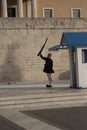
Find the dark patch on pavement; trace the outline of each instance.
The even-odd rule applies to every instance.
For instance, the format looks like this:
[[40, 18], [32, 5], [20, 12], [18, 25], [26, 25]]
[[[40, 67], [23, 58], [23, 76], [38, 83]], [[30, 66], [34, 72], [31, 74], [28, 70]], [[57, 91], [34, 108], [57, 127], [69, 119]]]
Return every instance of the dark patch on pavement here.
[[87, 107], [71, 107], [73, 108], [69, 107], [71, 108], [61, 108], [51, 109], [37, 110], [21, 111], [25, 114], [32, 117], [36, 118], [49, 124], [57, 127], [63, 130], [87, 130]]
[[0, 115], [0, 130], [25, 130], [25, 129], [12, 122]]

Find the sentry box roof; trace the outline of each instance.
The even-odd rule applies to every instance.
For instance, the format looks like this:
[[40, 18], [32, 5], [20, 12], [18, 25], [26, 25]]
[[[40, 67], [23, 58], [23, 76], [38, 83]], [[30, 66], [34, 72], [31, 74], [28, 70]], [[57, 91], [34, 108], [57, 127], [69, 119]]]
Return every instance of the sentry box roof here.
[[87, 46], [87, 32], [64, 32], [62, 35], [62, 36], [61, 40], [60, 45], [57, 45], [51, 48], [49, 48], [49, 51], [54, 51], [60, 49], [65, 49], [71, 47], [76, 47]]

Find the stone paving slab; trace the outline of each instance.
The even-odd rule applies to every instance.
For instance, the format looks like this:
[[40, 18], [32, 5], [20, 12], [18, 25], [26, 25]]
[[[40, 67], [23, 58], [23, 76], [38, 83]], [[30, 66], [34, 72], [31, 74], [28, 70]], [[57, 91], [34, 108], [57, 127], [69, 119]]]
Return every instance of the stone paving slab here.
[[87, 130], [87, 106], [82, 107], [80, 107], [82, 106], [78, 107], [62, 108], [50, 109], [36, 110], [28, 111], [23, 111], [23, 113], [25, 113], [27, 115], [35, 118], [45, 122], [51, 125], [56, 126], [56, 127], [61, 129], [64, 130]]
[[[13, 129], [11, 127], [11, 129], [12, 130], [14, 130], [15, 127], [16, 126], [17, 126], [16, 129], [15, 130], [18, 128], [22, 128], [18, 130], [24, 129], [27, 130], [87, 130], [86, 122], [87, 120], [87, 115], [86, 110], [87, 112], [87, 107], [80, 107], [82, 106], [77, 107], [73, 112], [73, 108], [71, 105], [71, 108], [68, 108], [68, 106], [65, 108], [60, 108], [50, 109], [48, 112], [48, 109], [44, 108], [44, 110], [37, 110], [35, 116], [35, 113], [34, 114], [34, 116], [30, 115], [33, 114], [27, 109], [28, 110], [23, 109], [22, 112], [16, 109], [12, 110], [0, 110], [0, 117], [2, 117], [2, 119], [5, 119], [4, 122], [1, 122], [0, 126], [4, 124], [2, 123], [6, 124], [7, 121], [12, 123], [12, 126], [12, 127], [14, 126], [14, 128]], [[28, 89], [37, 88], [39, 90], [44, 88], [44, 84], [30, 84], [24, 85], [19, 84], [21, 85], [0, 85], [0, 96], [2, 97], [4, 93], [4, 97], [6, 95], [8, 95], [8, 91], [10, 93], [12, 92], [13, 95], [20, 94], [18, 93], [22, 94], [26, 87], [26, 92]], [[79, 124], [83, 123], [83, 125], [82, 125], [84, 129], [77, 129], [74, 127], [76, 129], [72, 129], [73, 127], [69, 129], [68, 125], [67, 127], [68, 122], [73, 115], [73, 120], [71, 120], [71, 124], [70, 127], [76, 122], [81, 123]], [[63, 84], [60, 82], [59, 84], [55, 83], [55, 90], [57, 89], [61, 90], [58, 92], [63, 92], [63, 93], [67, 90], [65, 89], [59, 89], [62, 87], [68, 87], [68, 84]], [[48, 117], [50, 117], [52, 115], [52, 119], [57, 119], [57, 117], [59, 117], [57, 121], [59, 120], [59, 123], [57, 123], [54, 126], [55, 122], [50, 118], [50, 120], [47, 118], [46, 120], [46, 117], [43, 118], [45, 119], [42, 119], [43, 115], [45, 116], [45, 112], [46, 113], [50, 114], [49, 115]], [[83, 89], [78, 91], [79, 90], [73, 89], [68, 90], [71, 91], [76, 91], [81, 92], [79, 91], [84, 91]], [[10, 130], [11, 126], [7, 125], [9, 127], [5, 129], [5, 130]], [[36, 118], [38, 112], [38, 117], [39, 115], [41, 119], [40, 120], [37, 116]], [[78, 118], [74, 117], [74, 115], [77, 115]], [[52, 109], [55, 112], [53, 113], [52, 113]], [[1, 130], [4, 130], [4, 129], [3, 127], [3, 129], [0, 127]], [[82, 121], [80, 118], [78, 117], [82, 117]], [[33, 112], [36, 111], [31, 111]], [[39, 113], [40, 111], [40, 115]], [[61, 125], [60, 123], [61, 121]], [[69, 115], [70, 114], [72, 115]]]
[[[62, 130], [54, 126], [50, 125], [49, 124], [44, 122], [32, 117], [28, 116], [25, 114], [23, 114], [23, 113], [16, 110], [0, 110], [0, 115], [7, 119], [15, 124], [16, 124], [21, 127], [25, 129], [26, 130]], [[5, 130], [9, 130], [11, 129], [7, 129]], [[17, 129], [20, 130], [22, 129]], [[3, 128], [2, 130], [4, 130]]]
[[[22, 111], [14, 110], [0, 110], [0, 129], [3, 130], [87, 130], [87, 106], [80, 106], [78, 107], [74, 107], [60, 108], [50, 109], [34, 110], [26, 110]], [[3, 126], [4, 124], [4, 128]]]
[[0, 130], [25, 130], [25, 129], [19, 126], [11, 121], [10, 121], [2, 116], [0, 116]]

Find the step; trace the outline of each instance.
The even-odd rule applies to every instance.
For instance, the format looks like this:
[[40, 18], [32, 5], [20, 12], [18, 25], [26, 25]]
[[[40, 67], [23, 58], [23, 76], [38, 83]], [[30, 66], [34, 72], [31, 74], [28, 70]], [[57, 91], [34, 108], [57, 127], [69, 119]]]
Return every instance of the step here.
[[82, 103], [80, 104], [85, 103], [87, 103], [87, 94], [81, 95], [82, 94], [78, 95], [69, 95], [61, 96], [63, 95], [59, 96], [58, 95], [56, 96], [50, 96], [50, 98], [47, 94], [47, 97], [39, 97], [35, 98], [33, 97], [31, 98], [27, 96], [29, 95], [23, 96], [20, 97], [20, 96], [13, 98], [15, 97], [11, 97], [5, 98], [4, 99], [4, 100], [2, 100], [3, 98], [1, 98], [0, 101], [0, 109], [5, 108], [17, 108], [28, 107], [32, 108], [30, 107], [46, 106], [51, 106], [49, 105], [55, 106], [59, 106], [65, 104], [63, 105], [68, 104], [73, 104]]
[[51, 108], [49, 107], [53, 108], [56, 107], [60, 107], [69, 106], [67, 107], [75, 105], [73, 106], [84, 105], [86, 104], [87, 106], [87, 99], [81, 99], [79, 100], [68, 100], [64, 101], [66, 100], [62, 101], [57, 101], [45, 102], [41, 103], [41, 102], [34, 103], [28, 104], [30, 103], [20, 104], [16, 104], [2, 105], [1, 104], [0, 109], [17, 109], [15, 108], [19, 109], [23, 108], [34, 109], [39, 109], [43, 107], [44, 108]]
[[83, 105], [87, 105], [87, 89], [78, 89], [62, 88], [36, 88], [38, 87], [30, 88], [13, 88], [9, 87], [11, 88], [4, 88], [0, 89], [0, 109], [20, 109], [24, 108], [33, 109], [42, 108], [49, 107], [47, 108], [54, 107], [61, 107], [65, 106], [80, 105], [80, 104]]

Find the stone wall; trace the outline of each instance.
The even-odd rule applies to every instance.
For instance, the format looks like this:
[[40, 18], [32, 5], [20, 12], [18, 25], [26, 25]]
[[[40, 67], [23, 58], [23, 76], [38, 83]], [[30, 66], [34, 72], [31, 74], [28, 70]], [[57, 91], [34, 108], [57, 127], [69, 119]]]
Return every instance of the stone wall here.
[[[47, 36], [48, 36], [48, 40], [43, 52], [43, 55], [46, 56], [48, 52], [48, 48], [49, 48], [58, 44], [60, 44], [61, 37], [63, 32], [71, 32], [78, 31], [82, 32], [82, 31], [86, 32], [87, 30], [87, 19], [33, 19], [25, 18], [27, 19], [21, 18], [0, 18], [0, 82], [20, 82], [39, 81], [43, 81], [48, 79], [43, 71], [44, 61], [37, 56], [37, 54], [44, 42]], [[69, 79], [69, 61], [68, 50], [61, 50], [52, 52], [52, 58], [54, 62], [54, 68], [55, 72], [53, 75], [53, 80], [65, 79]]]

